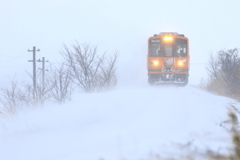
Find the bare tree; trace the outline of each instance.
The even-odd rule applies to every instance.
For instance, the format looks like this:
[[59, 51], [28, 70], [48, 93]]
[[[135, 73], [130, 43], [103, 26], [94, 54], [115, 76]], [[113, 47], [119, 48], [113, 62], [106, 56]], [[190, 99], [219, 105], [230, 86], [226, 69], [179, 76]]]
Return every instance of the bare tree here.
[[63, 45], [63, 50], [60, 54], [63, 56], [66, 61], [66, 65], [71, 68], [71, 75], [75, 84], [86, 92], [88, 92], [101, 91], [99, 90], [110, 88], [115, 86], [117, 82], [116, 69], [116, 62], [118, 57], [118, 53], [116, 51], [114, 52], [112, 57], [108, 58], [105, 53], [101, 55], [97, 55], [97, 47], [93, 47], [89, 45], [82, 45], [82, 46], [78, 43], [72, 45], [72, 49], [70, 49], [65, 45]]
[[[10, 84], [10, 88], [0, 90], [0, 104], [3, 106], [0, 106], [0, 112], [3, 112], [16, 114], [18, 109], [22, 107], [26, 107], [40, 105], [44, 104], [47, 101], [52, 101], [56, 102], [61, 103], [65, 102], [66, 100], [70, 100], [73, 91], [72, 78], [71, 80], [70, 68], [66, 66], [65, 66], [63, 62], [59, 67], [56, 67], [50, 70], [52, 71], [48, 74], [46, 83], [44, 89], [41, 82], [36, 84], [35, 96], [33, 99], [33, 86], [31, 82], [26, 80], [22, 82], [19, 83], [19, 82], [15, 80], [15, 78], [9, 80]], [[31, 79], [33, 77], [29, 74], [28, 74]]]
[[70, 68], [68, 67], [63, 63], [62, 63], [58, 66], [60, 67], [56, 67], [53, 69], [51, 68], [50, 72], [50, 76], [48, 76], [48, 82], [47, 84], [48, 88], [51, 88], [49, 92], [50, 99], [54, 101], [54, 102], [61, 103], [65, 102], [67, 100], [71, 100], [71, 97], [74, 90], [73, 86], [72, 79], [70, 71]]
[[12, 80], [11, 83], [11, 88], [9, 89], [2, 89], [1, 92], [2, 90], [0, 97], [1, 95], [0, 100], [1, 104], [4, 106], [4, 110], [8, 111], [9, 112], [14, 113], [16, 112], [16, 108], [15, 108], [18, 104], [17, 91], [18, 93], [17, 82], [14, 80]]
[[116, 51], [115, 50], [115, 54], [106, 59], [101, 66], [98, 75], [96, 75], [97, 80], [95, 81], [98, 83], [97, 88], [99, 91], [103, 89], [110, 89], [112, 87], [116, 86], [118, 78], [117, 79], [116, 68], [116, 63], [118, 55], [118, 52]]
[[[23, 88], [27, 91], [25, 92], [27, 96], [27, 98], [31, 98], [28, 100], [29, 104], [34, 105], [44, 104], [49, 98], [49, 94], [48, 94], [49, 92], [52, 88], [49, 86], [41, 86], [44, 84], [40, 83], [41, 72], [39, 70], [37, 73], [37, 78], [38, 82], [37, 80], [36, 85], [35, 96], [34, 98], [31, 94], [35, 91], [33, 90], [33, 86], [30, 82], [26, 81], [22, 83]], [[28, 76], [32, 79], [33, 78], [31, 74], [27, 72]]]
[[20, 107], [31, 105], [33, 105], [32, 91], [22, 83], [22, 84], [15, 80], [16, 79], [11, 79], [10, 82], [10, 89], [1, 89], [0, 96], [0, 105], [1, 103], [4, 109], [4, 111], [10, 113], [16, 113], [16, 110]]
[[209, 61], [207, 68], [208, 73], [209, 77], [207, 81], [207, 85], [206, 88], [212, 91], [214, 91], [220, 94], [232, 97], [234, 97], [240, 93], [240, 63], [239, 50], [236, 48], [232, 49], [226, 50], [220, 50], [216, 56], [211, 55]]
[[[53, 101], [58, 103], [62, 103], [67, 100], [71, 100], [71, 97], [74, 90], [75, 85], [87, 92], [101, 91], [102, 90], [110, 89], [116, 86], [118, 78], [116, 71], [116, 65], [118, 56], [118, 52], [114, 51], [109, 57], [106, 53], [100, 54], [102, 55], [97, 54], [97, 47], [93, 47], [89, 45], [80, 45], [76, 42], [70, 49], [65, 45], [63, 45], [63, 50], [61, 54], [66, 61], [58, 66], [54, 68], [52, 67], [46, 78], [47, 79], [44, 84], [37, 80], [36, 89], [34, 92], [33, 87], [31, 82], [26, 80], [20, 83], [15, 80], [11, 80], [10, 89], [0, 89], [0, 103], [3, 107], [5, 111], [12, 113], [16, 113], [17, 108], [22, 107], [33, 106], [43, 104], [47, 101]], [[27, 72], [28, 76], [32, 79], [32, 75]], [[40, 80], [40, 71], [37, 74]]]
[[217, 60], [213, 55], [214, 54], [212, 54], [209, 59], [208, 65], [206, 69], [207, 69], [207, 71], [209, 76], [210, 74], [211, 78], [216, 79], [218, 78], [219, 66], [219, 64]]

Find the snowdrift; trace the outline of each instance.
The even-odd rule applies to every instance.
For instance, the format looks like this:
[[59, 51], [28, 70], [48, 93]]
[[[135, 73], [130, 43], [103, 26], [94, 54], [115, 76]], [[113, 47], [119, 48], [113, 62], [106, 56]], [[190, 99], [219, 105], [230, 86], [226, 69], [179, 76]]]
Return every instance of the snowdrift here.
[[[81, 160], [97, 160], [101, 159], [108, 160], [120, 160], [124, 158], [128, 160], [135, 160], [147, 158], [152, 159], [157, 155], [164, 157], [177, 157], [187, 155], [204, 158], [204, 154], [210, 150], [224, 153], [228, 152], [228, 148], [231, 144], [229, 134], [218, 124], [228, 119], [227, 114], [227, 108], [229, 103], [236, 103], [231, 99], [218, 96], [208, 93], [194, 86], [178, 87], [169, 86], [153, 87], [146, 85], [142, 87], [120, 88], [108, 92], [87, 94], [79, 94], [74, 96], [72, 101], [63, 105], [47, 105], [37, 108], [30, 108], [20, 111], [16, 117], [1, 118], [0, 125], [0, 151], [1, 159], [8, 160]], [[239, 103], [235, 105], [239, 108]]]

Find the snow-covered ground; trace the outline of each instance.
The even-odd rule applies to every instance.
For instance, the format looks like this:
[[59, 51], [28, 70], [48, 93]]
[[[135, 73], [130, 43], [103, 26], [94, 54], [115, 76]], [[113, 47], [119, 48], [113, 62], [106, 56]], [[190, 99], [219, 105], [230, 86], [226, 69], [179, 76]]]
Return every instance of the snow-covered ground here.
[[[234, 100], [227, 98], [211, 94], [192, 85], [184, 87], [164, 86], [157, 86], [153, 87], [146, 84], [140, 87], [120, 87], [114, 90], [102, 93], [82, 94], [74, 95], [73, 100], [63, 105], [47, 105], [43, 107], [21, 110], [17, 117], [0, 118], [0, 159], [5, 160], [104, 160], [155, 160], [157, 155], [160, 157], [177, 157], [186, 155], [195, 157], [197, 159], [204, 159], [203, 155], [211, 150], [220, 153], [224, 153], [228, 152], [231, 145], [230, 135], [219, 124], [228, 119], [227, 114], [227, 108], [229, 103], [236, 103]], [[238, 108], [240, 104], [235, 104]]]

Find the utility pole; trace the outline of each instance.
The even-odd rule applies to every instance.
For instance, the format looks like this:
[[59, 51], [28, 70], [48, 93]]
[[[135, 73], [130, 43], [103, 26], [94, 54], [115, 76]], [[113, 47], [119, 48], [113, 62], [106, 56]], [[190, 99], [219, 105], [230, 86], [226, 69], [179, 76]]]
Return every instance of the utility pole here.
[[[28, 60], [28, 62], [33, 62], [33, 94], [34, 104], [36, 102], [36, 48], [34, 45], [33, 50], [29, 50], [28, 48], [28, 52], [33, 52], [33, 60]], [[37, 51], [40, 51], [39, 48]]]
[[45, 71], [49, 71], [47, 70], [45, 70], [45, 62], [50, 62], [48, 61], [49, 60], [45, 61], [45, 57], [42, 57], [42, 61], [40, 59], [36, 61], [38, 62], [42, 62], [42, 68], [41, 67], [42, 73], [42, 96], [43, 96], [45, 88]]

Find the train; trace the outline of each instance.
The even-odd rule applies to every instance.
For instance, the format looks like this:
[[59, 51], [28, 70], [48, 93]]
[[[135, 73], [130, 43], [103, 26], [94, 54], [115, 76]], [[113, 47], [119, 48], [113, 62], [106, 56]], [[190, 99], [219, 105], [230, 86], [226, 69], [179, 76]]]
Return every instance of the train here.
[[185, 34], [179, 34], [176, 32], [162, 32], [154, 35], [148, 39], [148, 45], [147, 64], [148, 78], [148, 82], [150, 85], [161, 84], [172, 84], [181, 86], [185, 86], [188, 84], [190, 65], [189, 42], [188, 38], [183, 35]]

